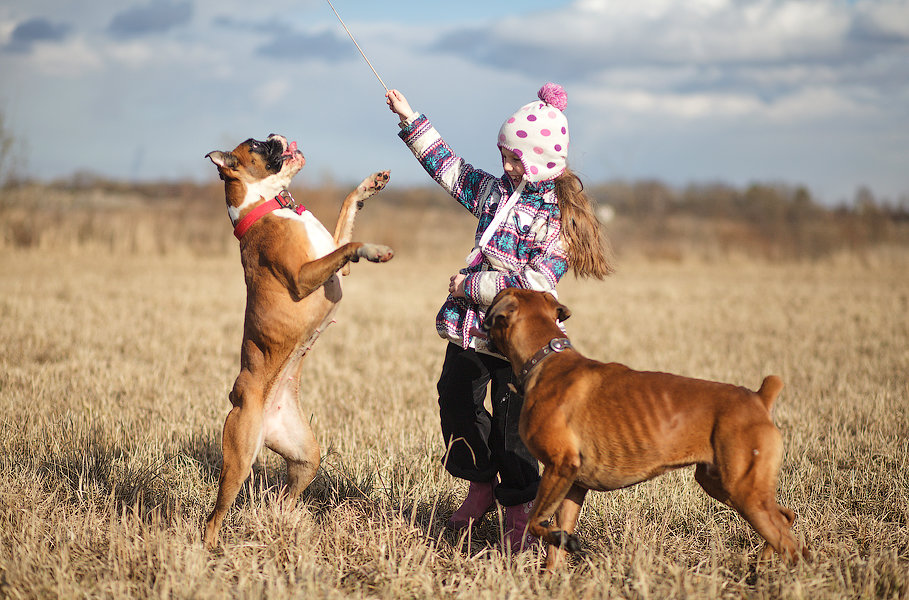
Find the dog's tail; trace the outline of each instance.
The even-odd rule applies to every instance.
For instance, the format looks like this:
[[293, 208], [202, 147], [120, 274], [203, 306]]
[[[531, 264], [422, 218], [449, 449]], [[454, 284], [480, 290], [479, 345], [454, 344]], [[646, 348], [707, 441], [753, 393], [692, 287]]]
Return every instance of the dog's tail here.
[[763, 380], [762, 384], [757, 393], [768, 412], [770, 412], [773, 405], [784, 385], [782, 379], [775, 375], [769, 375]]

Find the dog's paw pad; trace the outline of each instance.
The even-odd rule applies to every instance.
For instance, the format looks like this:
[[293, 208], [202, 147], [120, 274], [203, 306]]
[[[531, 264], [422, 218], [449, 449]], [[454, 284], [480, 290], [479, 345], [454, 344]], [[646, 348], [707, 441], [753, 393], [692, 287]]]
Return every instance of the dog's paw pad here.
[[390, 171], [385, 171], [377, 172], [365, 179], [361, 185], [361, 189], [370, 195], [376, 193], [384, 188], [390, 179]]
[[393, 250], [388, 246], [373, 244], [365, 244], [356, 250], [358, 257], [364, 258], [371, 262], [386, 262], [394, 256]]

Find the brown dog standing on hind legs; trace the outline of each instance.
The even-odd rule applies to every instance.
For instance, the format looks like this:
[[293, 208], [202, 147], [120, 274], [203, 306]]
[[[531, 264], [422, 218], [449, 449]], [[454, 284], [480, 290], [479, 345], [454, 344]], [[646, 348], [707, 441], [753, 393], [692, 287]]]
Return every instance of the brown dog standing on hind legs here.
[[[544, 469], [527, 531], [548, 543], [547, 569], [553, 569], [566, 552], [581, 549], [574, 531], [587, 490], [608, 491], [630, 486], [677, 468], [696, 464], [695, 479], [711, 497], [736, 509], [767, 542], [759, 558], [767, 559], [771, 548], [794, 562], [809, 552], [791, 533], [795, 513], [775, 501], [782, 450], [781, 435], [771, 419], [770, 410], [783, 385], [778, 376], [767, 376], [757, 393], [729, 384], [693, 379], [665, 373], [636, 371], [617, 363], [605, 364], [586, 358], [573, 349], [557, 323], [568, 318], [570, 311], [549, 294], [510, 287], [497, 294], [483, 322], [496, 348], [509, 359], [525, 395], [519, 426], [520, 435], [533, 455], [542, 462]], [[557, 510], [557, 525], [547, 523]]]
[[265, 142], [248, 139], [229, 152], [215, 151], [208, 154], [225, 183], [226, 202], [240, 250], [247, 290], [247, 299], [240, 362], [241, 369], [229, 397], [233, 407], [225, 421], [222, 439], [223, 461], [216, 504], [205, 525], [203, 538], [206, 548], [216, 548], [221, 524], [264, 444], [286, 460], [287, 485], [282, 492], [283, 499], [294, 501], [315, 477], [321, 458], [318, 442], [298, 406], [302, 358], [329, 322], [342, 295], [338, 271], [361, 258], [374, 262], [390, 261], [394, 252], [385, 246], [350, 241], [355, 216], [365, 200], [386, 186], [390, 173], [384, 170], [368, 177], [344, 199], [333, 237], [312, 214], [296, 204], [286, 188], [305, 163], [302, 153], [282, 136], [270, 135]]

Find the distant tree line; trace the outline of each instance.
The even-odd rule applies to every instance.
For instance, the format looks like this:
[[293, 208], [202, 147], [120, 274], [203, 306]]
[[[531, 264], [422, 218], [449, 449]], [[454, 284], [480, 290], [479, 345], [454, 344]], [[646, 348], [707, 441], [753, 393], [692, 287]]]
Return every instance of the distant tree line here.
[[[586, 186], [587, 194], [600, 206], [610, 206], [616, 214], [632, 217], [654, 217], [680, 215], [789, 223], [796, 225], [803, 221], [829, 214], [849, 214], [877, 217], [893, 221], [909, 221], [909, 191], [897, 200], [877, 198], [869, 187], [863, 186], [856, 191], [851, 203], [843, 202], [831, 206], [818, 203], [805, 186], [755, 183], [741, 189], [725, 183], [693, 183], [681, 188], [672, 187], [658, 180], [642, 180], [632, 182], [616, 181]], [[80, 171], [46, 184], [62, 190], [77, 191], [97, 190], [109, 193], [128, 193], [149, 199], [218, 194], [222, 188], [219, 181], [200, 183], [189, 180], [168, 180], [133, 182], [105, 177], [89, 171]], [[397, 204], [416, 205], [437, 200], [443, 193], [433, 186], [391, 186], [382, 193], [387, 201]], [[4, 135], [2, 117], [0, 112], [0, 174], [4, 157], [10, 153], [12, 138]], [[3, 187], [18, 187], [41, 184], [8, 173]], [[346, 188], [344, 183], [296, 184], [300, 187], [321, 192], [336, 188]]]
[[869, 188], [864, 186], [856, 191], [852, 204], [840, 203], [834, 206], [826, 206], [815, 201], [806, 187], [755, 183], [743, 189], [723, 183], [693, 184], [677, 189], [656, 180], [644, 180], [635, 182], [612, 182], [587, 187], [588, 194], [599, 203], [611, 205], [617, 213], [633, 217], [678, 215], [682, 214], [704, 217], [729, 218], [776, 222], [787, 221], [794, 224], [830, 213], [874, 214], [886, 219], [901, 221], [909, 220], [909, 192], [897, 201], [878, 200]]
[[[909, 247], [909, 196], [895, 202], [878, 200], [867, 186], [857, 190], [851, 203], [829, 206], [816, 202], [806, 187], [756, 183], [741, 189], [724, 183], [700, 183], [678, 188], [653, 180], [631, 182], [617, 181], [586, 186], [617, 252], [673, 260], [688, 256], [717, 257], [734, 254], [770, 259], [817, 259], [843, 251], [862, 253], [881, 246]], [[187, 234], [157, 241], [162, 248], [188, 244], [194, 248], [220, 249], [223, 244], [218, 233], [223, 220], [223, 183], [216, 179], [202, 183], [186, 180], [135, 182], [111, 179], [86, 171], [48, 182], [33, 182], [6, 175], [0, 193], [0, 244], [27, 247], [70, 235], [74, 219], [83, 219], [77, 243], [94, 239], [123, 239], [122, 224], [106, 224], [118, 210], [135, 221], [143, 213], [147, 222], [177, 214]], [[398, 212], [398, 218], [431, 219], [430, 215], [449, 220], [465, 212], [436, 185], [404, 186], [392, 184], [383, 191], [377, 210]], [[358, 182], [311, 182], [299, 177], [291, 191], [295, 197], [321, 218], [334, 219], [339, 199]], [[408, 237], [395, 234], [398, 245], [417, 243]], [[62, 203], [66, 205], [67, 222], [60, 221]], [[11, 150], [0, 142], [0, 158]], [[388, 228], [389, 219], [375, 226]], [[140, 247], [142, 241], [122, 243]]]
[[738, 251], [775, 258], [818, 258], [840, 249], [859, 251], [882, 244], [909, 245], [909, 197], [903, 197], [898, 202], [878, 201], [868, 187], [858, 189], [852, 203], [827, 206], [815, 201], [806, 187], [755, 183], [742, 189], [724, 183], [692, 184], [678, 190], [655, 180], [635, 182], [614, 182], [588, 187], [588, 193], [598, 204], [610, 206], [618, 219], [624, 219], [627, 223], [613, 227], [622, 246], [622, 235], [629, 236], [628, 245], [649, 245], [653, 254], [671, 254], [678, 249], [678, 240], [692, 240], [699, 236], [707, 236], [697, 242], [701, 247], [712, 244], [719, 252]]

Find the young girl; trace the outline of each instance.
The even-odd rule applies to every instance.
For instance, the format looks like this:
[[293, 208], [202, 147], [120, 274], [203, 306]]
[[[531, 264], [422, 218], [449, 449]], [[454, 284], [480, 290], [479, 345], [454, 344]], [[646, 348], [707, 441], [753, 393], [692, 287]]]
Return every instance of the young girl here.
[[[450, 474], [470, 481], [467, 497], [448, 522], [449, 527], [462, 530], [481, 518], [498, 501], [505, 509], [503, 542], [516, 551], [526, 546], [525, 529], [539, 481], [538, 465], [519, 437], [518, 426], [523, 397], [508, 391], [513, 371], [505, 358], [489, 349], [480, 325], [486, 309], [498, 292], [507, 287], [518, 287], [555, 293], [555, 285], [570, 267], [576, 275], [603, 278], [611, 272], [606, 243], [579, 179], [567, 168], [568, 124], [563, 112], [568, 102], [562, 87], [549, 83], [540, 89], [537, 100], [526, 104], [505, 121], [497, 136], [505, 175], [499, 178], [469, 165], [453, 153], [424, 115], [413, 111], [404, 96], [395, 89], [385, 95], [389, 108], [400, 117], [401, 137], [433, 179], [479, 219], [474, 248], [467, 257], [467, 267], [450, 277], [447, 299], [435, 320], [440, 336], [449, 341], [438, 385], [441, 426], [447, 450], [443, 463]], [[488, 384], [492, 384], [492, 415], [484, 407]]]

